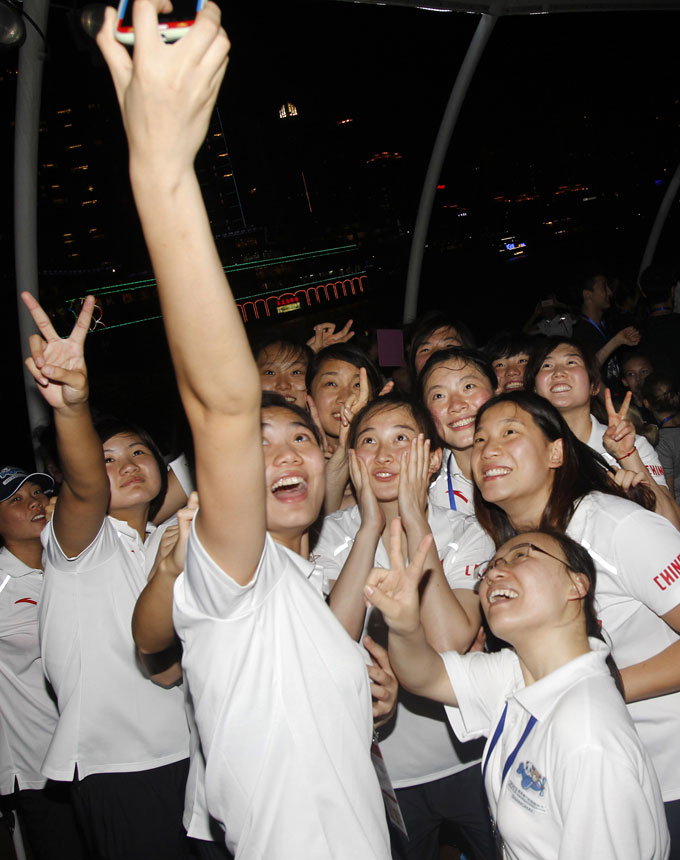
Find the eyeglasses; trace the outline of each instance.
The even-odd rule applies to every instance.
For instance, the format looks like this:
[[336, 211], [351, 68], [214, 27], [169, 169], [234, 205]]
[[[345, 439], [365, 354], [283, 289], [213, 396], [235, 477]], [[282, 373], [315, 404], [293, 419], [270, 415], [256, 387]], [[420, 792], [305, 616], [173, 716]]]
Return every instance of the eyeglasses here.
[[532, 551], [541, 553], [550, 557], [564, 565], [568, 568], [568, 564], [562, 559], [531, 543], [527, 542], [518, 544], [511, 548], [505, 556], [499, 556], [487, 562], [480, 565], [475, 572], [479, 581], [483, 580], [488, 573], [500, 565], [511, 567], [516, 564], [529, 557]]

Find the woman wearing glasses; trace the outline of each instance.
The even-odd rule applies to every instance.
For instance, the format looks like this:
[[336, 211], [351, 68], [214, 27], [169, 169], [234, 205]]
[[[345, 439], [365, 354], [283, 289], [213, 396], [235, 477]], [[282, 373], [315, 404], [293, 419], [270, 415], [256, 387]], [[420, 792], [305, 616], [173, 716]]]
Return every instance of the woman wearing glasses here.
[[415, 693], [444, 703], [453, 729], [461, 740], [487, 735], [483, 771], [490, 812], [505, 857], [511, 860], [598, 857], [636, 860], [668, 858], [669, 840], [659, 786], [649, 757], [637, 735], [618, 688], [619, 678], [601, 635], [593, 607], [596, 571], [587, 550], [565, 535], [549, 529], [520, 534], [503, 544], [489, 564], [480, 568], [479, 598], [492, 632], [511, 646], [496, 653], [436, 653], [427, 642], [420, 620], [418, 591], [424, 551], [405, 567], [395, 527], [390, 571], [374, 569], [365, 588], [366, 599], [381, 610], [390, 628], [389, 655], [402, 685]]

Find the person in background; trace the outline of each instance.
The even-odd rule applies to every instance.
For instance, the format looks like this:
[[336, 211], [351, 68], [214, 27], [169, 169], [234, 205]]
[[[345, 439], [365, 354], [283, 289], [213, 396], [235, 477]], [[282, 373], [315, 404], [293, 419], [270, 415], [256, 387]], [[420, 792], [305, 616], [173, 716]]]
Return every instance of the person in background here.
[[460, 321], [455, 321], [438, 311], [432, 311], [422, 316], [414, 325], [408, 352], [408, 362], [412, 383], [415, 387], [420, 372], [430, 357], [437, 351], [454, 347], [462, 347], [472, 349], [476, 346], [474, 338], [466, 325]]
[[680, 391], [680, 314], [674, 313], [674, 298], [678, 281], [677, 267], [659, 264], [647, 268], [640, 276], [640, 286], [649, 307], [648, 315], [641, 325], [642, 345], [655, 370], [672, 375], [675, 389]]
[[490, 362], [496, 374], [498, 382], [496, 393], [508, 392], [514, 390], [520, 390], [524, 388], [524, 373], [534, 347], [536, 339], [522, 333], [508, 332], [502, 332], [494, 337], [483, 347], [482, 352]]
[[672, 376], [662, 373], [653, 373], [645, 378], [641, 391], [641, 395], [646, 408], [650, 410], [659, 428], [659, 438], [656, 449], [671, 491], [674, 495], [676, 502], [680, 502], [680, 395], [674, 387]]
[[54, 486], [54, 479], [47, 474], [27, 471], [15, 466], [1, 466], [0, 472], [0, 792], [3, 811], [13, 807], [18, 810], [23, 834], [36, 860], [77, 860], [85, 856], [68, 792], [68, 786], [47, 780], [41, 773], [41, 767], [57, 725], [58, 715], [56, 703], [43, 674], [38, 631], [38, 617], [43, 581], [41, 533], [46, 524], [49, 498]]
[[654, 370], [652, 363], [645, 353], [641, 351], [633, 351], [622, 358], [620, 380], [623, 387], [632, 392], [632, 403], [638, 408], [642, 420], [646, 423], [652, 423], [654, 418], [644, 405], [641, 392], [644, 381]]

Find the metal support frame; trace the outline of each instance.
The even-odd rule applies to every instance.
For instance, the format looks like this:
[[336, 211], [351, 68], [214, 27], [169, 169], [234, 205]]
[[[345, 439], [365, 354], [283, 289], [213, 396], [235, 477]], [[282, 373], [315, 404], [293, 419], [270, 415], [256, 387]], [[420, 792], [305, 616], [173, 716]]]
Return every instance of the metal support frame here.
[[[20, 293], [26, 290], [38, 298], [37, 209], [38, 146], [42, 74], [46, 47], [42, 38], [33, 26], [28, 26], [26, 40], [19, 53], [16, 107], [14, 166], [14, 230], [17, 309], [21, 350], [26, 351], [29, 336], [35, 332], [35, 324], [20, 298]], [[24, 368], [24, 384], [28, 415], [31, 431], [48, 420], [48, 408], [28, 371]], [[23, 7], [44, 34], [46, 30], [49, 0], [25, 0]], [[35, 438], [32, 445], [37, 450]]]
[[680, 163], [676, 169], [663, 197], [649, 235], [641, 263], [638, 278], [642, 273], [653, 261], [658, 243], [669, 213], [671, 206], [677, 197], [680, 186]]
[[460, 68], [445, 110], [431, 156], [422, 191], [412, 240], [405, 294], [403, 317], [403, 323], [412, 322], [416, 316], [423, 257], [436, 190], [453, 133], [472, 79], [497, 19], [496, 15], [482, 14]]

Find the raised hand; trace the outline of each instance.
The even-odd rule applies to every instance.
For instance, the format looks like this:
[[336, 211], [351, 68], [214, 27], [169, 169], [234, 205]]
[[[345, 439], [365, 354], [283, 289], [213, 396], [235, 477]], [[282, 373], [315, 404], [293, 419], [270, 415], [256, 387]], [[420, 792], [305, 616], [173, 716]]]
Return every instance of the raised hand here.
[[363, 407], [368, 403], [370, 396], [370, 389], [366, 369], [362, 367], [359, 370], [360, 384], [358, 393], [353, 393], [348, 397], [343, 406], [341, 413], [340, 427], [338, 439], [338, 447], [346, 450], [351, 422]]
[[632, 347], [637, 346], [639, 343], [641, 338], [639, 330], [633, 326], [630, 326], [623, 329], [617, 333], [616, 337], [619, 341], [620, 345], [624, 345]]
[[114, 37], [116, 15], [115, 8], [107, 7], [103, 26], [97, 37], [97, 42], [111, 72], [129, 142], [131, 170], [135, 167], [137, 157], [141, 157], [143, 165], [155, 164], [163, 171], [159, 178], [176, 179], [177, 171], [193, 168], [194, 157], [205, 137], [213, 107], [227, 66], [230, 44], [220, 24], [221, 14], [218, 6], [211, 1], [198, 13], [189, 33], [175, 44], [165, 44], [158, 32], [158, 13], [170, 9], [169, 0], [135, 0], [132, 14], [135, 33], [135, 45], [133, 57]]
[[193, 491], [189, 496], [186, 506], [177, 512], [177, 523], [167, 527], [163, 535], [153, 566], [149, 575], [149, 581], [159, 572], [164, 576], [174, 579], [183, 571], [185, 562], [186, 548], [192, 521], [198, 509], [199, 501], [197, 492]]
[[398, 497], [399, 514], [402, 520], [407, 534], [409, 525], [417, 521], [422, 522], [427, 520], [426, 514], [430, 473], [430, 440], [425, 440], [424, 434], [420, 433], [411, 440], [410, 449], [402, 455], [399, 474]]
[[69, 337], [65, 339], [59, 337], [48, 316], [33, 295], [25, 291], [20, 295], [41, 334], [31, 335], [29, 342], [31, 356], [25, 362], [29, 371], [38, 384], [41, 393], [50, 406], [56, 409], [75, 406], [88, 400], [88, 387], [87, 372], [84, 356], [84, 343], [90, 324], [95, 301], [93, 296], [88, 296], [85, 300], [77, 320]]
[[367, 468], [364, 462], [357, 457], [354, 449], [349, 449], [349, 464], [350, 474], [358, 503], [361, 516], [361, 528], [367, 527], [373, 530], [380, 536], [385, 526], [385, 516], [372, 489]]
[[373, 716], [376, 727], [384, 724], [391, 718], [396, 708], [398, 692], [398, 683], [390, 662], [387, 651], [369, 636], [364, 636], [363, 644], [371, 656], [372, 663], [367, 666], [368, 673], [371, 683], [371, 692], [373, 700]]
[[608, 427], [603, 437], [603, 444], [606, 451], [618, 460], [622, 460], [635, 451], [635, 428], [631, 421], [626, 417], [632, 396], [632, 391], [627, 393], [618, 412], [614, 408], [610, 391], [608, 387], [605, 391], [605, 403], [608, 420]]
[[340, 331], [336, 332], [334, 323], [321, 323], [313, 327], [314, 335], [305, 343], [316, 353], [328, 346], [338, 343], [344, 343], [350, 340], [356, 334], [351, 329], [354, 320], [350, 319]]
[[369, 575], [363, 591], [367, 602], [380, 610], [391, 631], [398, 634], [407, 635], [416, 631], [420, 627], [419, 595], [418, 591], [420, 582], [424, 574], [426, 556], [433, 539], [431, 534], [426, 535], [421, 541], [409, 564], [405, 563], [402, 548], [402, 528], [400, 518], [395, 518], [390, 525], [390, 545], [389, 549], [390, 569], [374, 568]]

